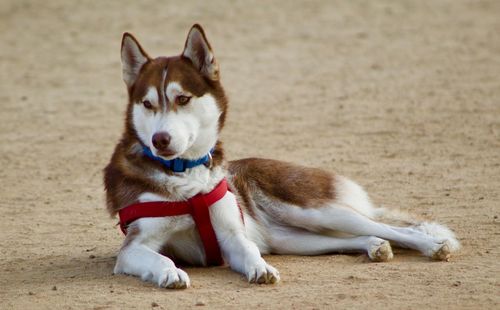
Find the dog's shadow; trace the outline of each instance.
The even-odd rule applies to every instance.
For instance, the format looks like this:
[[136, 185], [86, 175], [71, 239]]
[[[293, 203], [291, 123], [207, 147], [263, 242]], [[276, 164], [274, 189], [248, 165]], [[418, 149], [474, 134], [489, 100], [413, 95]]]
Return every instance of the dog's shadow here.
[[[9, 287], [14, 289], [26, 286], [42, 287], [49, 290], [55, 286], [59, 287], [61, 286], [93, 283], [110, 284], [128, 286], [134, 286], [134, 283], [140, 283], [140, 287], [148, 289], [157, 287], [151, 283], [145, 285], [136, 277], [132, 277], [124, 275], [114, 275], [113, 270], [116, 260], [116, 252], [106, 253], [101, 252], [93, 254], [89, 252], [87, 253], [79, 253], [75, 256], [49, 255], [42, 257], [19, 259], [14, 259], [4, 263], [8, 267], [4, 269], [3, 277], [9, 282]], [[195, 277], [198, 281], [215, 282], [213, 269], [217, 270], [215, 278], [219, 278], [222, 282], [235, 283], [241, 282], [245, 286], [246, 282], [241, 275], [232, 272], [228, 266], [216, 267], [204, 267], [178, 266], [185, 270], [189, 275]]]
[[[94, 254], [87, 252], [73, 256], [69, 255], [49, 255], [42, 257], [19, 259], [13, 259], [5, 264], [3, 276], [11, 288], [18, 288], [29, 284], [49, 288], [55, 286], [81, 284], [94, 282], [103, 284], [120, 283], [117, 285], [132, 286], [142, 283], [138, 286], [149, 290], [154, 284], [144, 285], [138, 278], [121, 275], [113, 275], [113, 270], [116, 259], [116, 252], [106, 253], [101, 252]], [[196, 278], [198, 283], [203, 282], [210, 284], [228, 284], [244, 287], [249, 286], [243, 276], [231, 271], [228, 266], [218, 267], [204, 267], [180, 266], [193, 278]], [[428, 259], [417, 254], [413, 251], [398, 249], [394, 253], [401, 258], [394, 261], [403, 262], [407, 261], [420, 262], [428, 261]], [[293, 264], [295, 260], [304, 261], [305, 257], [291, 256], [278, 256], [270, 255], [265, 258], [278, 267], [284, 266], [288, 263]], [[346, 264], [369, 262], [367, 255], [345, 255]], [[307, 257], [313, 261], [314, 257]]]
[[53, 285], [71, 281], [88, 281], [107, 278], [112, 276], [112, 272], [116, 257], [116, 253], [112, 253], [98, 256], [86, 253], [82, 256], [79, 252], [80, 256], [62, 255], [50, 255], [33, 258], [14, 259], [9, 261], [4, 265], [9, 266], [4, 269], [4, 277], [9, 280], [10, 286], [30, 284], [41, 285], [53, 284]]

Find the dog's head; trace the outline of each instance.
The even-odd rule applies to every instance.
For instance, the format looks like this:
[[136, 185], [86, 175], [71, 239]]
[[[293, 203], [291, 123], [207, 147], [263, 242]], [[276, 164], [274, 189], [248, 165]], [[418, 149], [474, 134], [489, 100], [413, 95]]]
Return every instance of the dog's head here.
[[122, 40], [121, 55], [124, 82], [128, 86], [129, 104], [127, 114], [127, 129], [143, 144], [149, 147], [155, 155], [168, 159], [178, 158], [195, 159], [203, 156], [216, 144], [219, 132], [223, 125], [227, 107], [227, 101], [222, 87], [219, 80], [219, 69], [210, 45], [200, 25], [194, 25], [189, 32], [183, 51], [181, 56], [150, 58], [134, 37], [130, 33], [125, 33]]

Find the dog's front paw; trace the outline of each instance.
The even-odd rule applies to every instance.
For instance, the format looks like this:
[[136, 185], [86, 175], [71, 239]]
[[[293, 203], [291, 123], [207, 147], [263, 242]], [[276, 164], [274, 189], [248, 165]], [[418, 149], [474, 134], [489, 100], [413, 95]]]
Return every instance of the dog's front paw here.
[[165, 288], [174, 289], [184, 289], [190, 287], [190, 280], [186, 272], [178, 268], [167, 268], [162, 272], [158, 278], [157, 284], [161, 287]]
[[267, 284], [273, 284], [279, 282], [280, 280], [279, 272], [273, 267], [262, 260], [263, 261], [250, 267], [247, 272], [247, 278], [250, 283]]

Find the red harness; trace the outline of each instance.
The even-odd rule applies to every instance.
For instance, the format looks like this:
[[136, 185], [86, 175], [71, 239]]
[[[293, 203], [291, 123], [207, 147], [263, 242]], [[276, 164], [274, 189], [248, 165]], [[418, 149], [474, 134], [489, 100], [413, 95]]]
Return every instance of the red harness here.
[[166, 202], [162, 201], [154, 202], [135, 203], [124, 208], [119, 211], [120, 227], [123, 233], [127, 233], [126, 229], [128, 225], [139, 218], [176, 216], [190, 214], [193, 218], [198, 230], [205, 252], [207, 265], [223, 265], [224, 263], [212, 224], [210, 220], [209, 207], [224, 197], [228, 190], [227, 183], [224, 178], [212, 191], [206, 194], [198, 194], [186, 201], [172, 202]]

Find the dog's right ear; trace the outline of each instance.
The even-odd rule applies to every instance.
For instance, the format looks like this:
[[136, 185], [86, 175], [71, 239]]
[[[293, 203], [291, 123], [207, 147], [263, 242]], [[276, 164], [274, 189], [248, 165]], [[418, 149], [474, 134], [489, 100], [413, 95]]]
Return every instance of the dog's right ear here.
[[124, 33], [122, 40], [121, 49], [121, 53], [122, 71], [123, 79], [128, 88], [131, 88], [135, 82], [143, 65], [150, 59], [133, 35], [129, 33]]
[[214, 81], [219, 80], [219, 67], [214, 55], [211, 47], [202, 28], [199, 24], [193, 25], [188, 34], [182, 56], [190, 60], [195, 67], [197, 69], [206, 77]]

